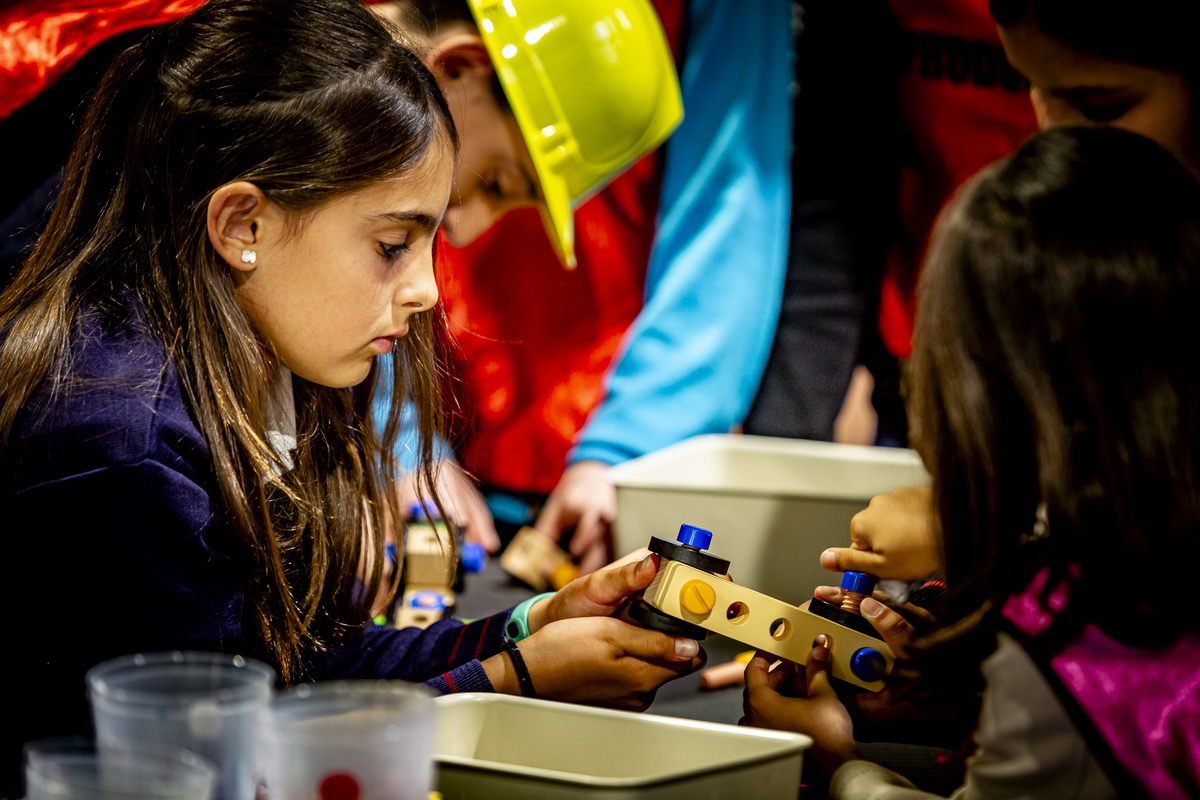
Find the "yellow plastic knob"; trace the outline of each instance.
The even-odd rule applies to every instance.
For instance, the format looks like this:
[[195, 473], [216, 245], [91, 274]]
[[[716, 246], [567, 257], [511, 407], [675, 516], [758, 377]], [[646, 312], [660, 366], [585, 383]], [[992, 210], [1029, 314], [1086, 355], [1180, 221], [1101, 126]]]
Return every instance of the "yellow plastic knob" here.
[[704, 581], [693, 579], [684, 584], [680, 591], [680, 604], [687, 611], [698, 616], [702, 616], [711, 612], [715, 604], [716, 597], [714, 588]]

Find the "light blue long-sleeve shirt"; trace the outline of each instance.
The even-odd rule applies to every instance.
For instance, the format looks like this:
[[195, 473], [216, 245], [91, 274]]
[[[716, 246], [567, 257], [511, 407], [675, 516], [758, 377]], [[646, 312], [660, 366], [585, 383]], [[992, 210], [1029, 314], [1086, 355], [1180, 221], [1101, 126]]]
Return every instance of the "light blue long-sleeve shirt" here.
[[622, 352], [608, 376], [606, 399], [593, 411], [568, 457], [568, 463], [586, 459], [615, 464], [698, 434], [724, 432], [743, 420], [755, 396], [772, 344], [784, 286], [790, 218], [793, 66], [791, 0], [757, 0], [751, 3], [697, 0], [690, 4], [686, 58], [681, 78], [685, 118], [666, 146], [659, 224], [646, 277], [646, 304], [629, 331]]

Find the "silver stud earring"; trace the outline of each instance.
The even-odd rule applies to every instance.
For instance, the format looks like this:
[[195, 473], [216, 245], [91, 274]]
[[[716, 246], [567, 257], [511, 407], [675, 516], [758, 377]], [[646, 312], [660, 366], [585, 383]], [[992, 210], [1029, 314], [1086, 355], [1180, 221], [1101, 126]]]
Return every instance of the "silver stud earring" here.
[[1049, 528], [1047, 504], [1043, 501], [1038, 504], [1035, 511], [1035, 521], [1032, 530], [1027, 533], [1022, 533], [1019, 538], [1019, 543], [1023, 545], [1042, 540], [1048, 537]]
[[256, 252], [249, 249], [243, 249], [241, 255], [241, 262], [249, 264], [256, 264]]

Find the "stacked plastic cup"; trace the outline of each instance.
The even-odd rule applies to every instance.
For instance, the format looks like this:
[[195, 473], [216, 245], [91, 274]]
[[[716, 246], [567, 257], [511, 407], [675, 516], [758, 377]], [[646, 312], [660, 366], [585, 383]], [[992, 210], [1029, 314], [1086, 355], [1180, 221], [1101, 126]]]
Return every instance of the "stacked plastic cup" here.
[[164, 747], [108, 748], [101, 756], [90, 743], [54, 739], [29, 743], [25, 749], [26, 800], [208, 800], [212, 799], [217, 773], [206, 760], [188, 751]]
[[253, 800], [263, 777], [262, 735], [267, 724], [275, 674], [271, 668], [252, 659], [215, 653], [174, 652], [128, 656], [102, 663], [87, 673], [86, 680], [101, 758], [110, 750], [148, 744], [173, 746], [197, 753], [212, 762], [218, 771], [215, 800]]
[[431, 789], [433, 748], [436, 729], [436, 708], [428, 689], [397, 681], [349, 681], [301, 685], [274, 698], [269, 739], [268, 787], [270, 800], [427, 800]]

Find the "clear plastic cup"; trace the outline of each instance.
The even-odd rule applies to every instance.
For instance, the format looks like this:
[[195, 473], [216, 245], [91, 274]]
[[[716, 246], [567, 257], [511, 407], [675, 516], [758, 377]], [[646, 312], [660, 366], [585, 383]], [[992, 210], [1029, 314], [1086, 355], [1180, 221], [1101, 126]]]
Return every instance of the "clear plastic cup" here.
[[215, 800], [254, 800], [264, 770], [259, 742], [268, 717], [275, 675], [271, 667], [251, 659], [218, 653], [175, 652], [126, 656], [93, 667], [85, 677], [101, 755], [109, 748], [130, 747], [145, 743], [178, 747], [197, 753], [212, 762], [218, 771]]
[[73, 739], [52, 739], [32, 742], [25, 746], [26, 800], [211, 800], [216, 782], [216, 771], [210, 763], [193, 753], [181, 749], [163, 747], [107, 748], [101, 755], [92, 744]]
[[271, 800], [427, 800], [432, 784], [436, 710], [431, 693], [424, 687], [397, 681], [344, 681], [301, 685], [277, 696], [273, 702], [269, 741], [268, 791]]

